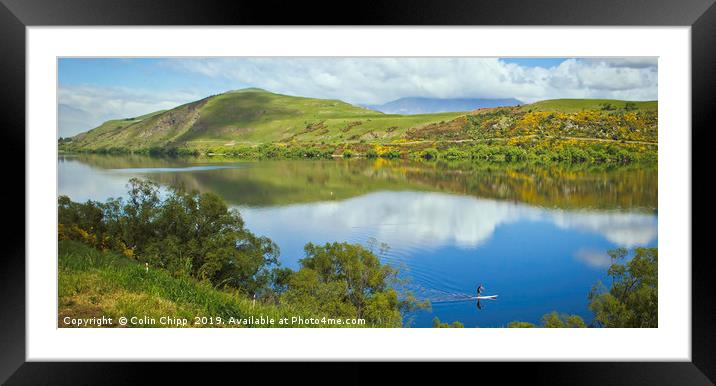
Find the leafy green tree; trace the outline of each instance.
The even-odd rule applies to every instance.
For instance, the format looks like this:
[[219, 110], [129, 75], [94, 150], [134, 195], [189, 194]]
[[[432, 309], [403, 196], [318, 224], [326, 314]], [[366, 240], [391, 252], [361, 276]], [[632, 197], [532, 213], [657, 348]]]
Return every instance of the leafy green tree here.
[[601, 282], [594, 286], [589, 296], [590, 302], [589, 307], [595, 315], [595, 320], [598, 325], [605, 327], [621, 327], [652, 328], [658, 328], [658, 248], [634, 248], [633, 256], [628, 262], [624, 262], [629, 252], [623, 248], [608, 251], [612, 261], [607, 274], [612, 278], [611, 287], [607, 290]]
[[288, 290], [292, 276], [294, 271], [289, 268], [281, 267], [274, 267], [270, 272], [269, 286], [263, 291], [260, 294], [263, 300], [268, 302], [279, 303], [281, 295], [282, 295]]
[[287, 291], [282, 296], [282, 303], [292, 305], [300, 309], [313, 313], [317, 316], [342, 317], [344, 318], [357, 317], [357, 311], [355, 306], [347, 300], [346, 295], [348, 290], [345, 281], [327, 281], [321, 278], [321, 276], [316, 270], [309, 268], [301, 268], [300, 270], [292, 274], [290, 278]]
[[636, 103], [632, 102], [626, 102], [624, 109], [627, 111], [637, 110], [638, 107], [637, 107]]
[[[586, 324], [580, 316], [576, 315], [559, 314], [555, 310], [553, 312], [543, 315], [541, 321], [541, 325], [538, 327], [549, 328], [585, 328]], [[508, 324], [507, 328], [534, 328], [539, 326], [532, 323], [520, 321], [513, 321]]]
[[127, 185], [128, 191], [128, 199], [122, 210], [122, 216], [118, 218], [120, 221], [119, 228], [122, 232], [121, 239], [131, 248], [141, 248], [148, 244], [149, 240], [154, 237], [157, 229], [153, 224], [158, 208], [160, 202], [158, 185], [151, 181], [132, 178]]
[[542, 326], [546, 328], [585, 328], [586, 324], [581, 317], [577, 315], [573, 315], [559, 314], [555, 311], [551, 312], [551, 313], [543, 315], [542, 320]]
[[433, 318], [432, 323], [432, 327], [435, 328], [464, 328], [464, 324], [459, 321], [455, 321], [451, 324], [450, 324], [446, 322], [443, 323], [437, 316]]
[[527, 322], [519, 321], [513, 321], [509, 323], [507, 327], [510, 328], [535, 328], [536, 326], [535, 324]]
[[601, 110], [608, 111], [616, 110], [615, 109], [615, 107], [610, 103], [605, 103], [601, 105]]
[[370, 323], [385, 326], [401, 326], [401, 311], [406, 305], [398, 298], [398, 294], [390, 284], [396, 279], [397, 271], [387, 265], [382, 265], [376, 255], [359, 245], [334, 242], [319, 246], [309, 243], [304, 248], [306, 256], [300, 260], [301, 269], [290, 276], [289, 285], [283, 296], [284, 301], [312, 311], [337, 316], [364, 318]]

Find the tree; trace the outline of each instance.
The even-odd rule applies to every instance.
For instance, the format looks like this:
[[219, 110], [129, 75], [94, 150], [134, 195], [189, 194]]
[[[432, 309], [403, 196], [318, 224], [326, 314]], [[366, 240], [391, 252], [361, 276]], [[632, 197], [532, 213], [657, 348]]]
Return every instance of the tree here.
[[589, 307], [595, 315], [595, 320], [598, 325], [605, 327], [621, 327], [654, 328], [658, 327], [658, 248], [634, 248], [634, 255], [626, 264], [624, 261], [628, 255], [628, 250], [621, 248], [609, 251], [612, 262], [607, 274], [612, 278], [611, 288], [607, 290], [601, 282], [594, 286], [589, 296], [590, 302]]
[[[560, 314], [555, 311], [542, 315], [541, 324], [539, 327], [548, 328], [585, 328], [586, 324], [580, 316], [575, 315]], [[507, 328], [534, 328], [539, 326], [529, 322], [519, 321], [513, 321], [508, 324]]]
[[510, 328], [535, 328], [536, 326], [535, 324], [527, 322], [519, 321], [513, 321], [509, 323], [507, 327]]
[[586, 324], [580, 316], [576, 315], [572, 315], [560, 314], [555, 311], [551, 312], [551, 313], [543, 315], [542, 320], [542, 326], [546, 328], [585, 328]]
[[336, 316], [363, 318], [373, 324], [385, 326], [400, 326], [403, 303], [399, 300], [397, 291], [389, 285], [396, 279], [397, 271], [386, 265], [382, 265], [376, 255], [359, 245], [333, 242], [320, 246], [309, 243], [304, 248], [306, 256], [300, 260], [301, 269], [290, 276], [288, 288], [283, 295], [283, 301], [311, 311]]
[[128, 193], [128, 199], [122, 210], [123, 215], [119, 217], [121, 234], [121, 237], [126, 244], [132, 248], [141, 248], [148, 244], [149, 240], [153, 238], [157, 229], [152, 222], [155, 218], [160, 200], [158, 193], [159, 189], [157, 184], [150, 181], [133, 178], [127, 183]]
[[276, 304], [280, 303], [281, 296], [287, 291], [290, 285], [291, 277], [295, 272], [289, 268], [282, 267], [278, 266], [273, 267], [268, 274], [268, 285], [257, 291], [257, 296], [261, 298], [264, 302]]
[[637, 106], [636, 103], [632, 102], [626, 102], [625, 105], [624, 109], [627, 111], [637, 110]]
[[451, 324], [447, 323], [447, 322], [443, 323], [437, 316], [435, 316], [432, 321], [432, 327], [435, 328], [464, 328], [464, 324], [458, 321], [455, 321]]

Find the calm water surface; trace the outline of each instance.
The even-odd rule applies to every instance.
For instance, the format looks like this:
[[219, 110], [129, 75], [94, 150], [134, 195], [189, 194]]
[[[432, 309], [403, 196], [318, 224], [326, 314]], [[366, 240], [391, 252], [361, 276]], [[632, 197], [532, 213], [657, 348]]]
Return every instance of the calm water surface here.
[[[588, 323], [593, 318], [587, 307], [589, 289], [599, 280], [605, 280], [609, 260], [606, 250], [617, 247], [657, 246], [657, 170], [636, 167], [613, 170], [557, 167], [428, 164], [374, 160], [228, 162], [187, 159], [162, 159], [134, 156], [81, 156], [59, 157], [59, 193], [80, 201], [125, 196], [127, 180], [132, 177], [148, 178], [164, 186], [181, 184], [190, 189], [215, 192], [240, 211], [250, 231], [273, 239], [280, 247], [282, 265], [297, 269], [305, 244], [341, 241], [363, 244], [381, 254], [382, 261], [399, 269], [418, 298], [431, 300], [432, 311], [422, 311], [410, 316], [412, 327], [430, 327], [434, 316], [448, 322], [459, 320], [467, 327], [501, 327], [514, 320], [538, 323], [542, 315], [554, 310], [581, 315]], [[471, 298], [478, 283], [485, 283], [485, 294], [499, 294], [498, 301], [482, 301], [480, 310]], [[381, 253], [382, 242], [390, 248]]]

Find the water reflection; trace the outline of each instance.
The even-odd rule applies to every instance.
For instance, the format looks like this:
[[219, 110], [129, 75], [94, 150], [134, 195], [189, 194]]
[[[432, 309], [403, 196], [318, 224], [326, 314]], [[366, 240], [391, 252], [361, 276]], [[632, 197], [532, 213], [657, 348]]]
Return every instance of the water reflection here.
[[[125, 196], [127, 179], [134, 177], [149, 178], [164, 187], [180, 184], [188, 189], [216, 193], [240, 211], [251, 231], [269, 237], [280, 245], [282, 265], [297, 269], [305, 244], [344, 241], [372, 246], [375, 240], [389, 244], [390, 248], [380, 259], [400, 269], [416, 296], [433, 302], [432, 312], [413, 314], [414, 326], [430, 326], [434, 315], [446, 322], [461, 321], [467, 326], [503, 326], [515, 319], [537, 323], [543, 314], [556, 310], [590, 319], [586, 296], [594, 282], [604, 279], [609, 260], [606, 250], [616, 247], [654, 246], [658, 243], [657, 169], [634, 167], [614, 169], [517, 165], [490, 165], [389, 162], [382, 160], [241, 162], [212, 159], [161, 159], [145, 157], [77, 156], [59, 158], [59, 193], [78, 201]], [[476, 303], [474, 288], [483, 281], [500, 300]]]
[[[129, 176], [143, 176], [165, 185], [182, 185], [189, 189], [219, 193], [230, 204], [259, 207], [346, 199], [378, 191], [434, 191], [529, 204], [535, 206], [566, 209], [631, 210], [655, 213], [657, 208], [657, 172], [655, 168], [629, 167], [615, 169], [588, 167], [542, 167], [527, 165], [501, 165], [451, 164], [377, 160], [307, 161], [279, 161], [241, 162], [202, 158], [167, 159], [136, 156], [125, 157], [93, 155], [60, 157], [60, 175], [84, 173], [101, 174], [102, 182], [114, 181], [123, 186]], [[60, 188], [78, 190], [74, 182], [60, 180]]]
[[611, 263], [611, 257], [604, 251], [597, 250], [588, 248], [583, 248], [576, 251], [574, 255], [576, 259], [588, 265], [593, 267], [605, 269], [609, 267]]
[[248, 223], [259, 229], [272, 233], [300, 232], [308, 238], [329, 234], [340, 240], [346, 240], [356, 233], [370, 232], [372, 237], [397, 248], [416, 247], [435, 249], [447, 246], [455, 246], [461, 248], [476, 248], [490, 238], [499, 226], [521, 222], [547, 222], [564, 230], [598, 234], [611, 243], [626, 247], [648, 244], [656, 238], [657, 230], [656, 216], [637, 212], [618, 212], [574, 211], [541, 208], [517, 203], [430, 192], [377, 192], [346, 200], [258, 209], [242, 207], [241, 211]]

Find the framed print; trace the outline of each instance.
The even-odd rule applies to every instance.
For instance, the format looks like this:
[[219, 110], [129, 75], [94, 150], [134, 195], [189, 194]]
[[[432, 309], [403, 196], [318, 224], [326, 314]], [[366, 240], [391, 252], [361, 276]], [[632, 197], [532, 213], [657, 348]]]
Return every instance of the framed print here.
[[[703, 165], [714, 87], [712, 42], [716, 9], [710, 1], [679, 4], [654, 0], [648, 7], [612, 2], [486, 3], [378, 4], [335, 19], [342, 26], [326, 25], [310, 11], [287, 4], [279, 15], [267, 4], [216, 6], [198, 13], [190, 2], [114, 3], [3, 1], [3, 114], [11, 185], [6, 188], [7, 212], [24, 207], [24, 226], [13, 224], [1, 278], [6, 316], [2, 316], [2, 376], [11, 384], [55, 383], [133, 383], [144, 381], [138, 366], [120, 362], [265, 361], [470, 361], [468, 370], [519, 368], [541, 383], [710, 383], [714, 378], [712, 269], [696, 238], [709, 228], [695, 224], [692, 209], [707, 189], [693, 189]], [[190, 363], [164, 367], [185, 382]], [[252, 365], [273, 373], [275, 364]], [[371, 381], [356, 370], [354, 381]]]

